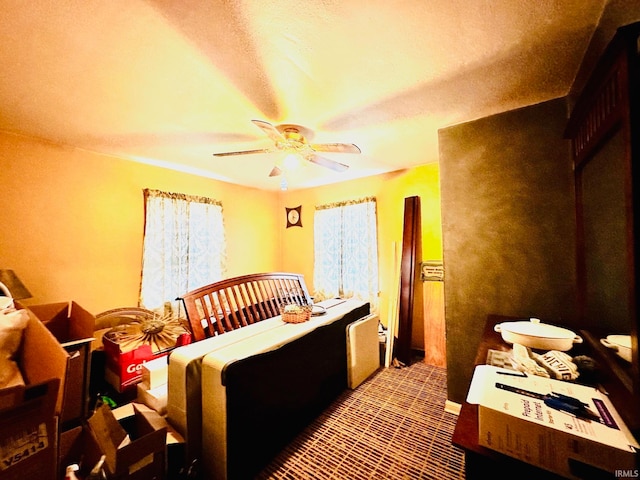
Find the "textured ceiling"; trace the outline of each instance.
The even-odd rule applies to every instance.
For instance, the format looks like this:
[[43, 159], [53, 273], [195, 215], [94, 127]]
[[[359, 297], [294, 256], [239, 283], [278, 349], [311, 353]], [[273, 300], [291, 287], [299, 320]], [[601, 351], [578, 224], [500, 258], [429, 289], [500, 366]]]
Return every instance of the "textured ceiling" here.
[[271, 147], [272, 143], [250, 120], [301, 124], [315, 132], [314, 142], [345, 142], [358, 144], [362, 154], [323, 154], [350, 166], [347, 172], [339, 173], [311, 164], [288, 174], [289, 188], [310, 187], [438, 161], [437, 129], [454, 124], [567, 95], [607, 1], [563, 0], [516, 1], [512, 0], [227, 0], [75, 0], [0, 0], [0, 130], [82, 149], [165, 166], [257, 188], [279, 189], [279, 179], [267, 176], [282, 155], [277, 153], [215, 158], [212, 153]]

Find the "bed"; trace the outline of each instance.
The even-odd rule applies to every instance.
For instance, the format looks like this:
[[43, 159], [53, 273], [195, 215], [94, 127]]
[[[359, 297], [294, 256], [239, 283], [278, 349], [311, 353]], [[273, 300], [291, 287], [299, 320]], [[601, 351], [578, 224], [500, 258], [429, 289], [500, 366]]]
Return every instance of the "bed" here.
[[[293, 298], [302, 303], [311, 301], [301, 276], [290, 274], [258, 274], [260, 278], [272, 281], [279, 275], [296, 278], [284, 288], [262, 290], [270, 294], [259, 298], [248, 296], [246, 284], [255, 287], [253, 276], [238, 277], [232, 282], [238, 296], [244, 291], [249, 302], [239, 305], [235, 302], [217, 303], [218, 295], [209, 286], [198, 289], [200, 298], [206, 297], [207, 309], [197, 307], [197, 301], [186, 309], [190, 324], [200, 325], [207, 336], [193, 344], [177, 348], [169, 356], [169, 386], [167, 413], [170, 422], [187, 439], [187, 461], [198, 459], [207, 478], [251, 478], [300, 431], [349, 386], [354, 387], [352, 376], [360, 382], [380, 366], [377, 335], [364, 343], [360, 334], [353, 336], [359, 338], [357, 351], [367, 351], [366, 360], [348, 345], [349, 331], [361, 324], [369, 324], [367, 331], [377, 330], [378, 317], [370, 314], [369, 304], [358, 300], [333, 299], [319, 304], [326, 307], [326, 312], [300, 324], [285, 323], [278, 313], [266, 319], [260, 315], [261, 309], [267, 312], [265, 304], [289, 303]], [[351, 374], [357, 365], [360, 371], [365, 364], [365, 373]], [[228, 291], [225, 298], [235, 298]]]
[[[207, 453], [203, 457], [203, 465], [207, 478], [226, 479], [241, 479], [252, 478], [293, 438], [347, 388], [348, 380], [346, 331], [349, 324], [370, 316], [369, 304], [354, 299], [328, 308], [326, 316], [313, 318], [304, 324], [286, 324], [281, 328], [276, 328], [206, 355], [202, 360], [202, 442]], [[371, 315], [370, 320], [377, 324], [377, 317]]]
[[218, 335], [278, 316], [283, 305], [294, 303], [300, 305], [308, 305], [312, 303], [303, 276], [299, 274], [282, 272], [269, 272], [240, 276], [222, 280], [199, 288], [185, 294], [179, 299], [183, 302], [194, 342]]

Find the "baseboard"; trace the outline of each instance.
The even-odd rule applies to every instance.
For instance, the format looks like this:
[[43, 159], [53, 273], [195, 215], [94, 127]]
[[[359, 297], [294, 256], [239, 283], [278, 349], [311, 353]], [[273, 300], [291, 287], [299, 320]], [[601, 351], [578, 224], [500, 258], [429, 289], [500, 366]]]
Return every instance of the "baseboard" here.
[[451, 413], [457, 415], [459, 415], [461, 407], [461, 405], [457, 403], [453, 402], [449, 400], [446, 400], [444, 409], [446, 413]]
[[425, 353], [424, 349], [416, 348], [417, 347], [412, 347], [411, 351], [413, 356], [420, 359], [424, 359], [425, 355]]

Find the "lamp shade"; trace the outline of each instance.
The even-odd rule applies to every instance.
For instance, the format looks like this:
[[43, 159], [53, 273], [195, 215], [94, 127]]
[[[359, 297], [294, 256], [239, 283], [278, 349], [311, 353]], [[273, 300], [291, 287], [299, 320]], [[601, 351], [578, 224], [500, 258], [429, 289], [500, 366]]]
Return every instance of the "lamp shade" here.
[[29, 291], [20, 280], [12, 269], [0, 269], [0, 293], [18, 300], [33, 297]]

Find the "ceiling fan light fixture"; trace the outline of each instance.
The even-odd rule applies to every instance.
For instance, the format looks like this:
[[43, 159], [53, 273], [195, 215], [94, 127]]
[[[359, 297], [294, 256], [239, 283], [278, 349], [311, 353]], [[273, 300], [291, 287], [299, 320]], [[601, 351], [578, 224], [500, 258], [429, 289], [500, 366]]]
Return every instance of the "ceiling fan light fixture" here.
[[284, 170], [294, 170], [299, 168], [302, 164], [303, 160], [298, 153], [289, 153], [282, 159], [281, 168]]
[[358, 154], [362, 152], [357, 145], [346, 143], [330, 143], [310, 144], [309, 140], [315, 135], [310, 129], [294, 124], [282, 124], [275, 126], [268, 122], [254, 119], [252, 123], [265, 133], [274, 144], [274, 147], [261, 149], [215, 153], [216, 157], [239, 155], [283, 152], [286, 156], [278, 161], [269, 173], [270, 177], [282, 175], [281, 184], [281, 190], [287, 190], [287, 181], [283, 174], [288, 171], [292, 171], [310, 163], [324, 167], [337, 172], [342, 172], [348, 169], [348, 165], [317, 154], [317, 152], [323, 152], [335, 154]]

